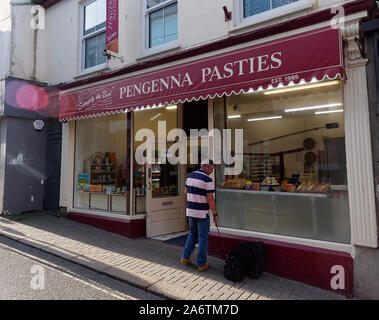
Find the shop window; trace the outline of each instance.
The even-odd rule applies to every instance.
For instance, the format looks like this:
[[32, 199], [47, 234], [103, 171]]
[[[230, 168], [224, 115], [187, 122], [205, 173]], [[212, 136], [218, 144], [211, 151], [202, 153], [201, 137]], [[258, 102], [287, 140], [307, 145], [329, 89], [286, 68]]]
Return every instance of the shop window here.
[[128, 192], [127, 188], [130, 177], [128, 173], [130, 160], [127, 157], [127, 115], [124, 113], [118, 115], [80, 120], [76, 121], [75, 154], [75, 178], [74, 207], [80, 209], [98, 210], [115, 213], [129, 213], [128, 202]]
[[[215, 99], [215, 124], [217, 128], [243, 129], [243, 154], [234, 154], [243, 158], [243, 171], [234, 176], [224, 174], [225, 165], [217, 166], [216, 174], [217, 186], [216, 196], [221, 225], [225, 227], [350, 244], [350, 229], [347, 182], [342, 85], [342, 81], [336, 80], [305, 85], [238, 95]], [[235, 151], [234, 138], [232, 134], [231, 153]]]
[[[165, 164], [159, 160], [163, 157], [167, 156], [167, 150], [172, 143], [166, 141], [166, 149], [160, 149], [158, 131], [159, 122], [163, 123], [166, 129], [166, 136], [160, 138], [165, 140], [170, 130], [177, 128], [177, 105], [171, 105], [147, 110], [134, 111], [134, 138], [139, 130], [144, 129], [151, 130], [155, 136], [154, 147], [155, 152], [153, 157], [155, 163], [151, 165], [152, 181], [152, 198], [163, 197], [168, 197], [177, 196], [179, 192], [179, 170], [178, 165], [171, 165], [167, 160]], [[138, 164], [134, 158], [134, 174], [133, 183], [134, 205], [134, 211], [136, 214], [146, 212], [146, 185], [147, 164]], [[134, 151], [134, 156], [138, 147], [145, 142], [141, 141], [134, 141]]]
[[85, 1], [82, 10], [82, 29], [81, 33], [82, 45], [82, 69], [89, 69], [106, 63], [106, 57], [101, 53], [105, 49], [106, 41], [106, 0], [97, 0], [93, 1]]
[[243, 16], [244, 18], [258, 14], [267, 11], [284, 6], [288, 4], [293, 3], [298, 1], [300, 0], [243, 0]]
[[145, 0], [145, 9], [146, 23], [145, 21], [146, 29], [146, 46], [147, 50], [154, 48], [163, 49], [169, 44], [171, 44], [178, 39], [178, 24], [177, 1], [169, 0]]

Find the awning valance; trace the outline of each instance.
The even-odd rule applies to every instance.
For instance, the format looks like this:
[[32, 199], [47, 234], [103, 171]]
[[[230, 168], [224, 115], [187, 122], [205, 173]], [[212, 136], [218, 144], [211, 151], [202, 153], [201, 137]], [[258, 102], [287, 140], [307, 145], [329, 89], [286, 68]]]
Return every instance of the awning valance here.
[[281, 86], [286, 86], [290, 84], [315, 80], [333, 79], [344, 76], [342, 40], [338, 29], [325, 28], [301, 34], [205, 58], [147, 73], [60, 94], [60, 119], [64, 121], [116, 113], [142, 107], [147, 108], [163, 105], [202, 99], [218, 96], [235, 94]]

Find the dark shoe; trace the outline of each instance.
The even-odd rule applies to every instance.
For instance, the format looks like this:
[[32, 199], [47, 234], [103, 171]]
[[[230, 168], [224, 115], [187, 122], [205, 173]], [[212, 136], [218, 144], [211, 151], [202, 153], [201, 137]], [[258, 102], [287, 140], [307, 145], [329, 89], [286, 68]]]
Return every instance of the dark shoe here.
[[207, 261], [206, 264], [202, 267], [197, 268], [197, 270], [201, 272], [206, 270], [206, 269], [210, 268], [210, 265]]
[[181, 258], [181, 262], [187, 264], [187, 265], [191, 265], [192, 264], [190, 260], [189, 259]]

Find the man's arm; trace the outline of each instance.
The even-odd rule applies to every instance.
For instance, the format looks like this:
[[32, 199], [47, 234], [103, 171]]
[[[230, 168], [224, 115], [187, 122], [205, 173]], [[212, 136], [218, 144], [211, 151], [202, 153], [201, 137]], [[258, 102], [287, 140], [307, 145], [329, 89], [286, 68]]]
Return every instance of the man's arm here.
[[216, 205], [214, 197], [212, 193], [207, 193], [207, 200], [210, 208], [213, 214], [213, 219], [215, 224], [217, 224], [218, 219]]

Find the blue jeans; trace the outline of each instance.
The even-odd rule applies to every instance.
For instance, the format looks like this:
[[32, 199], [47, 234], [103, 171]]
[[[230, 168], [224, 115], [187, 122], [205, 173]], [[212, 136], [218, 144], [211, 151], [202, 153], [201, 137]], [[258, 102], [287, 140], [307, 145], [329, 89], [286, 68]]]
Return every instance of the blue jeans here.
[[210, 225], [210, 218], [208, 214], [207, 214], [206, 218], [200, 218], [188, 217], [189, 221], [190, 231], [186, 241], [185, 247], [182, 256], [184, 259], [188, 259], [194, 250], [196, 244], [198, 241], [198, 255], [197, 259], [198, 267], [199, 268], [203, 267], [207, 261], [208, 241], [208, 236]]

